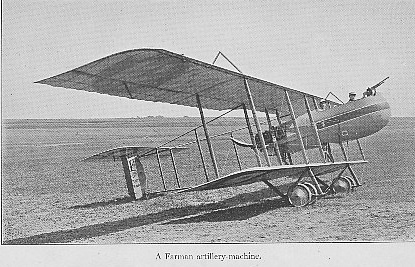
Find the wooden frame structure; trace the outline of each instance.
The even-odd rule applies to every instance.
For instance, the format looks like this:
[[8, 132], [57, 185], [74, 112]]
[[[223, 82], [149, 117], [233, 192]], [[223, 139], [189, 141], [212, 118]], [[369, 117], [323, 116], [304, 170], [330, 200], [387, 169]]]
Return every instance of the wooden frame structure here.
[[[378, 94], [370, 99], [343, 105], [328, 101], [336, 112], [327, 112], [325, 117], [316, 113], [318, 100], [322, 98], [245, 75], [220, 51], [214, 61], [221, 55], [239, 72], [232, 71], [161, 49], [135, 49], [111, 55], [67, 72], [37, 82], [54, 86], [118, 96], [133, 99], [174, 104], [198, 108], [201, 121], [201, 125], [157, 147], [123, 147], [110, 150], [94, 155], [89, 159], [120, 158], [122, 163], [127, 186], [128, 194], [134, 199], [146, 198], [149, 194], [146, 176], [142, 160], [155, 155], [163, 192], [179, 190], [186, 191], [206, 190], [252, 183], [262, 181], [281, 196], [288, 197], [293, 205], [299, 206], [311, 203], [311, 198], [321, 196], [331, 190], [337, 192], [345, 181], [356, 186], [362, 185], [350, 165], [365, 163], [365, 159], [359, 138], [370, 135], [384, 127], [390, 114], [388, 103]], [[212, 138], [230, 134], [230, 139], [234, 141], [234, 131], [211, 135], [208, 124], [236, 109], [243, 109], [247, 129], [251, 144], [238, 143], [253, 150], [257, 167], [243, 167], [241, 154], [233, 141], [232, 146], [238, 170], [230, 173], [219, 166], [218, 161], [223, 155], [215, 153]], [[182, 173], [177, 169], [181, 159], [173, 151], [186, 149], [186, 145], [197, 144], [197, 148], [194, 152], [200, 159], [206, 182], [197, 186], [186, 188], [185, 181], [181, 181]], [[364, 119], [365, 114], [378, 114], [370, 118], [377, 119], [376, 129], [366, 129], [360, 134], [350, 131], [356, 118]], [[363, 161], [350, 161], [342, 142], [349, 140], [356, 140]], [[297, 178], [286, 194], [282, 193], [269, 181], [280, 177], [293, 177]], [[174, 179], [175, 189], [168, 188], [167, 177], [170, 173], [163, 167], [162, 156], [169, 157]], [[330, 143], [338, 143], [343, 154], [344, 162], [335, 162], [331, 152]], [[278, 140], [271, 119], [269, 110], [274, 110], [279, 130], [284, 130], [284, 140]], [[341, 170], [332, 185], [328, 185], [317, 176]], [[204, 109], [225, 110], [225, 113], [209, 121], [205, 118]], [[321, 162], [311, 163], [307, 149], [318, 147]], [[190, 133], [195, 140], [178, 145], [173, 142]], [[264, 112], [268, 130], [263, 131], [257, 112]], [[303, 164], [293, 164], [291, 153], [300, 152]], [[206, 161], [201, 141], [206, 142], [210, 160]], [[298, 193], [305, 193], [309, 197], [296, 202], [294, 197]], [[353, 178], [340, 180], [347, 169]], [[307, 141], [311, 135], [315, 140], [314, 147], [308, 146]], [[251, 124], [247, 109], [251, 110], [255, 133]], [[310, 131], [302, 136], [301, 127], [308, 127]], [[203, 128], [204, 138], [200, 139], [197, 130]], [[273, 166], [269, 153], [276, 158], [277, 164]], [[295, 151], [280, 150], [291, 145]], [[287, 136], [287, 128], [294, 130], [294, 134]], [[353, 137], [343, 137], [343, 133], [354, 133]], [[370, 88], [375, 89], [384, 82], [387, 78]], [[314, 110], [310, 107], [309, 98], [313, 100]], [[333, 135], [335, 126], [338, 125], [337, 136]], [[347, 126], [340, 134], [341, 123]], [[209, 177], [210, 173], [212, 167], [214, 178]], [[265, 133], [269, 134], [266, 141], [264, 137]], [[328, 153], [331, 162], [326, 161]], [[289, 166], [286, 160], [287, 154], [289, 158]], [[309, 177], [312, 183], [305, 181]], [[321, 133], [327, 135], [322, 138]]]

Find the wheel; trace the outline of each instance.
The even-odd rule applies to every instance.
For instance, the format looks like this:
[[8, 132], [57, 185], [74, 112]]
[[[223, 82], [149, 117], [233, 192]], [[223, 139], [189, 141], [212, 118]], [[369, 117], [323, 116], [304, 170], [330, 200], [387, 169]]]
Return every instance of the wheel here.
[[344, 177], [341, 176], [334, 179], [331, 185], [331, 187], [335, 193], [347, 193], [351, 191], [352, 185], [350, 180]]
[[303, 182], [305, 183], [301, 183], [308, 187], [312, 195], [317, 195], [317, 190], [316, 188], [312, 183], [308, 182]]
[[291, 186], [288, 191], [287, 194], [288, 199], [291, 204], [296, 207], [301, 207], [306, 205], [310, 203], [312, 199], [312, 194], [310, 190], [306, 185], [302, 184], [296, 184], [298, 185]]
[[343, 176], [344, 178], [350, 181], [351, 186], [352, 190], [354, 187], [357, 187], [357, 185], [354, 179], [348, 176]]
[[316, 188], [312, 183], [308, 182], [303, 182], [303, 183], [307, 188], [308, 186], [308, 188], [311, 193], [311, 200], [309, 204], [314, 203], [317, 198], [318, 193]]

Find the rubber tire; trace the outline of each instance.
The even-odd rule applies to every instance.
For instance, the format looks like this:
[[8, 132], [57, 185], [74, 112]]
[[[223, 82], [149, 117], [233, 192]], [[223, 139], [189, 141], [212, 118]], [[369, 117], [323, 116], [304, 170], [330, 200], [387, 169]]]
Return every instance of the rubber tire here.
[[305, 185], [300, 183], [301, 184], [294, 185], [290, 187], [287, 193], [287, 196], [290, 203], [292, 205], [295, 207], [302, 207], [308, 205], [312, 200], [312, 194], [309, 188]]

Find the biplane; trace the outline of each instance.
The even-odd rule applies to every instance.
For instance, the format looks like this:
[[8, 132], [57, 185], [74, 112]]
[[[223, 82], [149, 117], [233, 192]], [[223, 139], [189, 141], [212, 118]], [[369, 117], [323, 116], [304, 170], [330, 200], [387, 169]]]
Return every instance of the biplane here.
[[[128, 146], [111, 149], [86, 158], [86, 161], [113, 159], [122, 162], [128, 193], [133, 199], [146, 199], [153, 193], [198, 191], [240, 186], [258, 182], [264, 183], [294, 206], [303, 206], [329, 194], [348, 192], [362, 185], [352, 167], [367, 163], [359, 140], [377, 132], [387, 125], [390, 114], [390, 107], [380, 93], [345, 103], [333, 101], [256, 78], [243, 74], [225, 55], [219, 52], [214, 61], [221, 55], [237, 69], [233, 71], [162, 49], [135, 49], [114, 54], [58, 75], [35, 82], [52, 86], [86, 91], [145, 101], [159, 102], [198, 108], [201, 124], [174, 138], [157, 146]], [[232, 111], [239, 111], [245, 126], [215, 134], [211, 133], [213, 123]], [[348, 144], [356, 140], [359, 159], [350, 159]], [[213, 119], [205, 118], [204, 109], [222, 111], [221, 115]], [[288, 180], [290, 185], [285, 191], [272, 183], [278, 179]], [[149, 184], [154, 183], [155, 178], [161, 190], [151, 190]], [[334, 145], [340, 149], [340, 160], [333, 152]], [[323, 110], [319, 107], [322, 101], [328, 104]], [[388, 78], [370, 88], [374, 90]], [[195, 182], [189, 185], [189, 180]]]

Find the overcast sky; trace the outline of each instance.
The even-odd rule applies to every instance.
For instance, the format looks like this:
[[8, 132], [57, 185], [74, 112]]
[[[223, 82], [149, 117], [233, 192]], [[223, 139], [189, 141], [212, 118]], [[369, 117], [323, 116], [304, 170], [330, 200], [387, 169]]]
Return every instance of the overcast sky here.
[[[206, 1], [20, 1], [4, 0], [2, 11], [2, 118], [80, 118], [129, 117], [154, 115], [175, 116], [198, 116], [197, 109], [157, 103], [140, 101], [48, 86], [32, 82], [55, 75], [117, 52], [138, 48], [161, 48], [207, 62], [212, 62], [219, 49], [245, 73], [275, 83], [324, 97], [330, 90], [346, 101], [348, 91], [357, 91], [360, 95], [367, 87], [375, 84], [386, 77], [391, 76], [379, 89], [389, 101], [393, 116], [415, 116], [415, 1]], [[218, 65], [228, 67], [223, 58]]]

